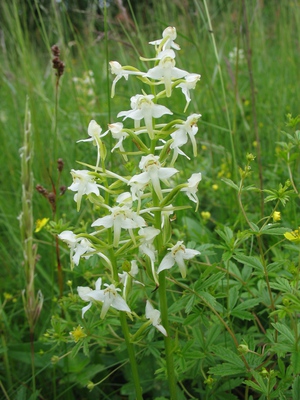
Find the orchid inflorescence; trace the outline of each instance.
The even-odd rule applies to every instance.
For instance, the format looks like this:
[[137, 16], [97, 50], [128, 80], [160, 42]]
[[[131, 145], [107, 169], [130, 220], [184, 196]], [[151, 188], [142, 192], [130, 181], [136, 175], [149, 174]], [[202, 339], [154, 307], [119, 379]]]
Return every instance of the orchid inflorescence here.
[[[182, 240], [172, 244], [171, 220], [175, 218], [175, 211], [191, 207], [173, 205], [176, 197], [180, 192], [185, 194], [198, 208], [199, 202], [197, 195], [198, 185], [201, 180], [201, 172], [195, 172], [185, 183], [176, 183], [179, 170], [174, 166], [178, 157], [183, 156], [190, 159], [182, 149], [190, 139], [193, 156], [197, 156], [196, 136], [198, 129], [197, 123], [201, 115], [193, 113], [186, 120], [172, 119], [173, 112], [165, 106], [157, 103], [160, 99], [171, 97], [174, 89], [181, 89], [186, 101], [185, 112], [191, 100], [191, 93], [200, 79], [200, 75], [176, 68], [176, 52], [181, 49], [175, 42], [177, 36], [175, 27], [168, 27], [164, 31], [161, 39], [149, 43], [155, 46], [156, 54], [152, 59], [140, 58], [144, 61], [154, 61], [155, 66], [144, 72], [130, 66], [122, 66], [116, 61], [110, 61], [111, 72], [115, 75], [112, 85], [111, 96], [115, 95], [117, 82], [123, 77], [128, 80], [129, 76], [134, 77], [150, 87], [151, 94], [141, 93], [130, 97], [130, 110], [118, 112], [117, 118], [123, 117], [123, 121], [109, 124], [106, 133], [94, 119], [90, 123], [88, 129], [88, 138], [77, 142], [91, 142], [97, 148], [97, 157], [95, 167], [84, 163], [85, 169], [71, 171], [73, 182], [69, 188], [73, 192], [78, 212], [85, 197], [91, 204], [97, 217], [90, 225], [90, 232], [75, 233], [69, 230], [62, 231], [59, 236], [70, 248], [71, 266], [78, 265], [81, 259], [99, 256], [103, 267], [103, 276], [99, 277], [95, 283], [95, 289], [80, 286], [77, 291], [81, 299], [89, 304], [82, 309], [82, 318], [94, 303], [102, 306], [100, 317], [104, 318], [111, 307], [117, 310], [136, 316], [130, 303], [130, 291], [133, 284], [137, 284], [141, 287], [152, 285], [153, 289], [159, 288], [159, 274], [176, 266], [179, 268], [182, 278], [186, 278], [187, 270], [186, 261], [201, 253], [197, 250], [186, 248]], [[136, 174], [123, 176], [114, 168], [106, 166], [107, 150], [103, 139], [107, 134], [117, 141], [111, 151], [115, 161], [115, 153], [119, 153], [125, 164], [132, 158], [138, 159]], [[167, 337], [168, 333], [160, 321], [160, 311], [154, 309], [148, 298], [146, 302], [145, 319], [145, 326], [151, 324]], [[126, 151], [128, 141], [136, 145], [136, 151]], [[135, 279], [137, 275], [146, 276], [142, 271], [146, 271], [147, 281], [143, 282]], [[156, 120], [168, 115], [168, 122], [156, 124]], [[125, 127], [129, 120], [134, 120], [134, 127]], [[154, 92], [157, 87], [162, 89], [155, 96]], [[103, 278], [109, 281], [103, 284]]]

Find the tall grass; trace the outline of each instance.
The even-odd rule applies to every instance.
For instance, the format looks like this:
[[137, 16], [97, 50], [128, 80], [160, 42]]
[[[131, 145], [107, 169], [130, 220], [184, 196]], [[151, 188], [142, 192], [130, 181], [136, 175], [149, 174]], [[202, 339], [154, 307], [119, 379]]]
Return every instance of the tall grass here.
[[[1, 142], [0, 235], [0, 286], [2, 297], [0, 320], [4, 353], [1, 374], [2, 398], [29, 398], [30, 375], [28, 330], [22, 306], [21, 292], [25, 286], [23, 267], [22, 242], [17, 218], [22, 208], [21, 166], [19, 150], [22, 146], [26, 99], [28, 95], [35, 152], [32, 167], [35, 184], [41, 184], [50, 191], [57, 178], [57, 156], [65, 161], [60, 183], [69, 186], [71, 182], [69, 171], [76, 166], [77, 159], [87, 162], [95, 155], [85, 148], [77, 146], [75, 141], [84, 137], [89, 122], [93, 117], [105, 130], [107, 122], [115, 122], [116, 112], [129, 106], [128, 99], [138, 90], [135, 82], [129, 80], [129, 86], [118, 85], [116, 98], [110, 103], [110, 78], [107, 68], [108, 60], [117, 60], [123, 65], [128, 65], [140, 55], [151, 56], [145, 43], [160, 35], [165, 26], [176, 26], [182, 49], [178, 61], [178, 67], [201, 74], [200, 84], [192, 94], [195, 106], [190, 112], [201, 113], [198, 143], [201, 150], [198, 161], [204, 176], [200, 197], [201, 208], [211, 212], [214, 219], [214, 225], [202, 226], [199, 239], [215, 238], [214, 227], [220, 225], [239, 226], [235, 209], [238, 201], [222, 186], [221, 177], [233, 179], [232, 162], [236, 171], [244, 166], [246, 153], [255, 153], [259, 136], [261, 157], [253, 167], [253, 182], [259, 186], [259, 166], [262, 172], [262, 186], [277, 185], [288, 178], [287, 170], [277, 161], [275, 142], [282, 140], [281, 130], [285, 129], [286, 114], [298, 115], [300, 100], [298, 85], [300, 78], [299, 60], [300, 8], [296, 0], [278, 2], [219, 0], [205, 2], [198, 0], [140, 2], [124, 1], [126, 15], [114, 1], [107, 9], [106, 22], [103, 10], [96, 1], [79, 2], [48, 2], [11, 0], [0, 3], [0, 138]], [[70, 351], [65, 342], [58, 340], [66, 324], [72, 328], [80, 322], [76, 306], [58, 302], [59, 292], [55, 270], [55, 244], [49, 233], [45, 229], [35, 235], [39, 257], [36, 267], [36, 287], [43, 287], [44, 308], [36, 328], [37, 342], [35, 364], [40, 398], [48, 399], [44, 386], [51, 383], [52, 399], [75, 399], [80, 392], [90, 399], [92, 395], [80, 386], [86, 379], [81, 369], [79, 383], [76, 382], [76, 365], [69, 362], [67, 357], [61, 359], [55, 364], [51, 364], [51, 357]], [[68, 221], [75, 227], [85, 223], [85, 210], [79, 218], [75, 212], [73, 197], [68, 191], [58, 201], [57, 220]], [[56, 112], [55, 74], [51, 62], [51, 47], [56, 43], [61, 50], [61, 58], [67, 67], [59, 83], [57, 108]], [[117, 360], [104, 352], [98, 359], [97, 373], [101, 361], [115, 371], [116, 381], [112, 379], [110, 383], [118, 394], [118, 378], [124, 380], [124, 375], [118, 373], [119, 365], [127, 361], [122, 353]], [[64, 267], [64, 293], [68, 300], [73, 298], [66, 281], [77, 281], [83, 271], [70, 272], [68, 266], [68, 254], [62, 249], [62, 260]], [[36, 192], [33, 199], [34, 220], [52, 216], [49, 203]], [[82, 78], [88, 70], [93, 71], [95, 83], [90, 85], [95, 95], [90, 97], [87, 90], [80, 91], [73, 78]], [[234, 47], [240, 47], [251, 59], [251, 66], [246, 61], [235, 64], [230, 62], [229, 54]], [[299, 206], [294, 204], [286, 208], [285, 219], [297, 227]], [[103, 398], [119, 398], [103, 384], [96, 393]], [[50, 342], [57, 343], [48, 353], [43, 343], [45, 333]], [[175, 107], [178, 117], [182, 117], [182, 99], [179, 95]], [[181, 167], [187, 177], [196, 166], [185, 164]], [[248, 212], [259, 215], [261, 210], [251, 203]], [[178, 213], [179, 223], [184, 220], [185, 215]], [[212, 191], [212, 184], [217, 184], [220, 190]], [[3, 293], [13, 295], [4, 301]], [[204, 5], [207, 4], [211, 27]], [[78, 364], [86, 361], [79, 357]], [[245, 12], [248, 22], [245, 26]]]

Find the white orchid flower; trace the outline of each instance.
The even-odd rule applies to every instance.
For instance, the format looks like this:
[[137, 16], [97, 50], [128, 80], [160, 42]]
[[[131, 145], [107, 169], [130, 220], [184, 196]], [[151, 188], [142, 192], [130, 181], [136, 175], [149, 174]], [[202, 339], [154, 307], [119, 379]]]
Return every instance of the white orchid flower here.
[[147, 228], [142, 228], [138, 231], [138, 235], [141, 236], [139, 250], [142, 254], [144, 254], [148, 256], [150, 260], [152, 273], [154, 279], [157, 286], [159, 286], [159, 284], [156, 272], [154, 266], [156, 258], [156, 251], [153, 242], [155, 238], [160, 232], [160, 230], [153, 227], [145, 227]]
[[122, 289], [116, 288], [114, 284], [109, 285], [105, 283], [106, 289], [101, 290], [102, 281], [100, 277], [96, 282], [95, 287], [96, 287], [95, 291], [87, 287], [77, 287], [78, 293], [82, 300], [90, 302], [88, 306], [82, 308], [82, 319], [85, 313], [92, 305], [94, 301], [103, 303], [100, 318], [103, 319], [107, 313], [109, 308], [112, 307], [120, 311], [131, 312], [131, 311], [125, 300], [117, 293]]
[[181, 88], [182, 92], [185, 96], [186, 100], [186, 105], [184, 111], [185, 112], [191, 100], [190, 94], [190, 90], [195, 89], [197, 82], [200, 80], [201, 76], [202, 75], [192, 73], [185, 76], [185, 82], [182, 82], [175, 87], [177, 88]]
[[107, 287], [101, 293], [99, 297], [98, 295], [99, 300], [103, 302], [102, 310], [100, 316], [101, 319], [103, 319], [108, 311], [109, 307], [112, 307], [120, 311], [123, 311], [131, 313], [131, 311], [125, 300], [123, 299], [121, 295], [117, 294], [122, 290], [120, 288], [116, 288], [114, 284], [108, 285], [109, 284], [105, 284], [103, 285]]
[[135, 126], [137, 129], [140, 125], [140, 120], [144, 119], [146, 128], [151, 139], [155, 138], [154, 137], [153, 126], [153, 118], [159, 118], [166, 114], [173, 114], [167, 107], [153, 103], [152, 99], [156, 96], [153, 95], [137, 95], [131, 97], [131, 110], [126, 111], [122, 111], [118, 113], [117, 117], [124, 117], [123, 120], [130, 118], [135, 121]]
[[91, 120], [88, 127], [88, 135], [91, 137], [87, 139], [82, 139], [77, 141], [77, 143], [82, 142], [88, 142], [92, 141], [94, 145], [97, 145], [98, 141], [102, 137], [106, 135], [106, 133], [105, 133], [101, 135], [102, 129], [100, 125], [94, 120]]
[[95, 284], [95, 290], [91, 289], [92, 288], [79, 286], [77, 288], [78, 294], [83, 301], [89, 302], [90, 303], [86, 306], [82, 308], [82, 318], [84, 318], [84, 314], [91, 308], [93, 301], [95, 301], [95, 293], [97, 293], [101, 291], [102, 279], [100, 278], [99, 277]]
[[172, 79], [178, 79], [182, 78], [188, 74], [188, 72], [175, 67], [175, 53], [172, 49], [168, 49], [158, 54], [160, 55], [156, 58], [160, 60], [158, 65], [153, 68], [149, 69], [149, 71], [143, 76], [153, 79], [157, 80], [161, 80], [165, 85], [166, 92], [166, 96], [169, 97], [171, 96], [172, 88]]
[[95, 251], [95, 250], [92, 246], [92, 244], [88, 239], [80, 237], [78, 237], [71, 231], [67, 230], [62, 232], [57, 236], [70, 247], [70, 256], [75, 265], [79, 265], [80, 257], [85, 256], [83, 257], [87, 259], [93, 254], [88, 254], [86, 253], [91, 253]]
[[[113, 138], [118, 140], [117, 144], [112, 148], [111, 152], [114, 152], [115, 149], [121, 149], [119, 150], [123, 153], [125, 153], [125, 150], [123, 146], [123, 140], [124, 140], [129, 136], [128, 133], [124, 132], [123, 129], [123, 124], [119, 122], [116, 123], [110, 124], [109, 123], [108, 127], [111, 133]], [[128, 160], [127, 156], [124, 154], [123, 155], [123, 156], [126, 162]]]
[[77, 192], [74, 196], [74, 199], [77, 203], [77, 211], [79, 211], [81, 203], [82, 196], [84, 195], [88, 195], [92, 193], [97, 194], [95, 195], [99, 196], [99, 188], [93, 177], [88, 170], [76, 170], [72, 169], [71, 174], [73, 178], [73, 183], [69, 187], [68, 189], [72, 191]]
[[169, 251], [166, 255], [162, 260], [159, 266], [157, 273], [159, 274], [161, 271], [172, 268], [176, 264], [177, 264], [181, 273], [183, 279], [186, 277], [186, 266], [184, 261], [192, 258], [195, 256], [200, 254], [200, 252], [192, 249], [188, 249], [183, 245], [183, 241], [178, 241], [173, 247], [169, 249]]
[[93, 227], [102, 226], [106, 228], [113, 228], [114, 234], [113, 246], [117, 247], [119, 242], [122, 228], [128, 230], [131, 237], [134, 242], [135, 240], [131, 229], [140, 228], [147, 225], [146, 224], [145, 220], [129, 207], [126, 205], [121, 206], [109, 207], [111, 214], [98, 219], [91, 225]]
[[109, 62], [112, 74], [116, 75], [115, 79], [113, 81], [111, 92], [111, 97], [113, 98], [115, 94], [115, 87], [117, 82], [123, 77], [127, 80], [129, 75], [143, 75], [144, 73], [134, 68], [135, 67], [127, 66], [123, 67], [119, 62], [115, 61], [110, 61], [112, 62]]
[[182, 192], [186, 192], [186, 193], [190, 200], [196, 203], [197, 205], [196, 212], [199, 204], [199, 200], [196, 194], [198, 190], [198, 185], [202, 178], [202, 177], [201, 173], [195, 173], [191, 175], [192, 176], [188, 179], [188, 183], [187, 186], [181, 189]]
[[97, 146], [97, 155], [96, 170], [98, 167], [100, 162], [101, 154], [103, 154], [104, 153], [103, 148], [103, 144], [101, 140], [101, 138], [105, 136], [108, 132], [108, 131], [104, 132], [101, 136], [102, 129], [100, 125], [94, 120], [91, 120], [88, 127], [88, 135], [91, 137], [87, 139], [78, 140], [77, 143], [82, 142], [88, 142], [92, 141], [94, 146]]
[[166, 180], [172, 176], [179, 171], [174, 168], [167, 168], [163, 167], [159, 161], [159, 156], [155, 156], [151, 154], [142, 157], [138, 167], [145, 172], [134, 176], [129, 180], [129, 185], [139, 183], [145, 185], [151, 182], [154, 189], [159, 199], [162, 200], [163, 196], [161, 191], [160, 180]]
[[198, 156], [197, 155], [197, 147], [196, 143], [195, 136], [198, 131], [198, 128], [197, 123], [199, 119], [201, 116], [201, 114], [191, 114], [183, 124], [178, 124], [174, 126], [178, 129], [176, 129], [171, 135], [171, 136], [174, 140], [170, 147], [172, 149], [179, 148], [184, 145], [187, 141], [189, 136], [192, 143], [194, 157]]
[[160, 311], [154, 308], [151, 303], [147, 300], [146, 304], [146, 308], [145, 312], [146, 318], [150, 320], [151, 324], [157, 329], [165, 336], [167, 336], [167, 334], [166, 330], [161, 324]]
[[163, 31], [162, 35], [162, 39], [156, 40], [148, 43], [157, 46], [158, 46], [162, 44], [162, 50], [173, 48], [176, 50], [180, 50], [180, 49], [179, 45], [174, 42], [177, 36], [176, 29], [175, 27], [168, 27]]

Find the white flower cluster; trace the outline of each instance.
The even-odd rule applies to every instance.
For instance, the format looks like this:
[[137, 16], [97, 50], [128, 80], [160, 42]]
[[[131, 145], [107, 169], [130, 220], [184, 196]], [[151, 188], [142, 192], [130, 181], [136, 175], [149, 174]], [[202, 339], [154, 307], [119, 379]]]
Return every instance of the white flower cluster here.
[[[199, 80], [201, 76], [175, 67], [175, 50], [181, 50], [176, 43], [176, 28], [168, 27], [164, 31], [161, 39], [150, 42], [156, 48], [156, 56], [152, 60], [156, 65], [145, 73], [131, 66], [122, 66], [116, 61], [110, 62], [111, 71], [115, 76], [110, 93], [114, 96], [117, 82], [123, 77], [128, 81], [129, 75], [134, 76], [152, 88], [164, 84], [164, 89], [156, 95], [143, 93], [131, 96], [131, 110], [118, 112], [117, 117], [134, 120], [134, 126], [130, 128], [124, 127], [125, 123], [117, 122], [108, 125], [108, 130], [102, 134], [102, 127], [93, 119], [88, 126], [88, 138], [77, 142], [91, 142], [97, 149], [97, 157], [96, 166], [87, 170], [71, 170], [73, 181], [69, 189], [75, 193], [74, 199], [79, 211], [84, 195], [95, 207], [94, 213], [99, 213], [98, 218], [91, 223], [91, 232], [81, 232], [77, 234], [69, 230], [61, 232], [59, 236], [70, 248], [71, 264], [77, 266], [82, 258], [86, 259], [97, 254], [111, 274], [110, 283], [105, 283], [102, 289], [102, 277], [96, 281], [94, 290], [88, 287], [78, 287], [78, 293], [81, 299], [89, 304], [82, 309], [82, 318], [93, 303], [102, 304], [100, 317], [104, 318], [110, 307], [128, 313], [132, 313], [128, 303], [130, 289], [133, 283], [145, 285], [133, 278], [140, 272], [139, 261], [144, 263], [148, 278], [159, 287], [159, 274], [177, 265], [183, 279], [187, 275], [186, 261], [201, 253], [197, 250], [186, 248], [182, 240], [174, 244], [170, 243], [170, 222], [175, 211], [185, 207], [172, 205], [176, 196], [181, 192], [186, 194], [188, 198], [198, 206], [199, 201], [197, 195], [198, 185], [201, 180], [201, 172], [193, 173], [186, 183], [175, 184], [174, 178], [180, 171], [173, 166], [180, 155], [190, 159], [181, 149], [190, 139], [194, 158], [197, 154], [196, 135], [198, 131], [197, 123], [201, 114], [191, 114], [185, 121], [177, 119], [164, 124], [156, 124], [156, 120], [166, 115], [172, 116], [173, 112], [165, 106], [158, 104], [158, 100], [164, 97], [170, 97], [174, 88], [180, 88], [186, 99], [185, 110], [191, 101], [190, 92]], [[129, 157], [140, 157], [136, 173], [130, 177], [120, 175], [117, 170], [108, 170], [105, 165], [107, 153], [103, 137], [110, 134], [117, 142], [110, 152], [118, 151], [127, 163]], [[167, 335], [165, 328], [160, 324], [160, 312], [152, 307], [151, 303], [147, 300], [145, 316], [162, 334]], [[125, 141], [129, 138], [137, 146], [137, 151], [126, 151]], [[131, 265], [131, 269], [119, 272], [118, 268], [126, 262]], [[112, 260], [112, 250], [116, 259]]]

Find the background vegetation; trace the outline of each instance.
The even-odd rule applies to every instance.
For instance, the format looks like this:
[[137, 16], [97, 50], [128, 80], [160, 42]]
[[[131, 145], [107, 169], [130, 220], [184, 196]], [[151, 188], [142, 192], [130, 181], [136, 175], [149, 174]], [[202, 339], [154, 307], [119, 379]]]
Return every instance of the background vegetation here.
[[[34, 288], [43, 290], [43, 307], [34, 330], [34, 373], [31, 360], [32, 338], [23, 306], [22, 291], [26, 285], [22, 236], [18, 217], [22, 210], [22, 184], [20, 149], [24, 144], [24, 123], [26, 115], [26, 98], [31, 114], [31, 130], [33, 139], [32, 166], [34, 185], [40, 184], [52, 192], [52, 184], [70, 186], [70, 168], [76, 168], [76, 160], [88, 162], [94, 155], [85, 147], [76, 145], [76, 141], [85, 137], [89, 121], [94, 118], [105, 129], [107, 123], [116, 121], [116, 113], [127, 108], [129, 97], [137, 91], [135, 80], [119, 84], [115, 98], [110, 100], [111, 79], [107, 66], [108, 61], [117, 60], [123, 65], [143, 66], [138, 55], [151, 56], [147, 41], [160, 38], [165, 26], [176, 26], [180, 48], [178, 67], [201, 74], [201, 80], [193, 94], [193, 102], [187, 112], [202, 113], [197, 136], [199, 156], [195, 165], [182, 161], [182, 173], [187, 177], [199, 168], [204, 176], [199, 188], [200, 207], [195, 221], [188, 213], [178, 213], [174, 235], [206, 247], [202, 248], [202, 258], [188, 277], [191, 281], [180, 288], [185, 294], [172, 308], [174, 326], [184, 324], [185, 335], [179, 334], [176, 367], [182, 389], [182, 398], [214, 399], [267, 398], [298, 399], [300, 360], [297, 355], [299, 299], [297, 292], [299, 269], [299, 244], [285, 242], [283, 232], [298, 228], [299, 197], [297, 192], [299, 177], [297, 119], [293, 121], [287, 114], [297, 117], [299, 110], [300, 5], [296, 0], [275, 2], [259, 0], [231, 1], [211, 0], [206, 3], [199, 0], [136, 2], [107, 1], [107, 8], [97, 1], [1, 1], [0, 10], [0, 133], [1, 137], [0, 242], [1, 338], [0, 391], [2, 399], [109, 399], [134, 398], [130, 378], [122, 366], [126, 360], [122, 343], [103, 328], [96, 340], [101, 349], [91, 346], [88, 358], [88, 341], [76, 345], [68, 333], [81, 323], [81, 304], [76, 295], [76, 288], [88, 274], [83, 266], [70, 272], [68, 248], [60, 248], [63, 271], [63, 294], [61, 298], [57, 275], [55, 228], [34, 233], [33, 243], [38, 246]], [[80, 227], [88, 210], [84, 209], [78, 217], [71, 192], [57, 197], [57, 209], [54, 215], [49, 201], [33, 191], [33, 220], [48, 218]], [[146, 398], [169, 398], [161, 370], [157, 371], [154, 382], [151, 374], [159, 367], [151, 361], [160, 357], [159, 340], [145, 356], [142, 366]], [[65, 69], [57, 90], [57, 78], [53, 69], [51, 47], [59, 45]], [[261, 231], [265, 221], [272, 223], [273, 208], [281, 212], [281, 222], [272, 226], [272, 235]], [[250, 369], [246, 370], [236, 345], [244, 344], [259, 356], [244, 349]], [[230, 55], [235, 47], [243, 49], [244, 58], [235, 63]], [[251, 164], [251, 176], [245, 168], [247, 152], [256, 157]], [[103, 382], [90, 393], [86, 386], [90, 380]], [[182, 117], [183, 99], [179, 94], [175, 108]], [[57, 158], [63, 158], [64, 168], [60, 175], [57, 170]], [[32, 373], [36, 376], [36, 392], [32, 392]], [[293, 193], [282, 189], [289, 179]], [[242, 191], [245, 181], [255, 189]], [[266, 275], [269, 280], [269, 293], [265, 289]], [[204, 211], [211, 213], [207, 219], [200, 213]], [[265, 202], [267, 195], [273, 195], [272, 201]], [[215, 299], [210, 308], [209, 295]], [[240, 304], [251, 299], [246, 308]], [[190, 284], [194, 292], [186, 290]]]

